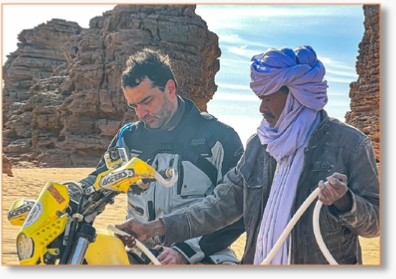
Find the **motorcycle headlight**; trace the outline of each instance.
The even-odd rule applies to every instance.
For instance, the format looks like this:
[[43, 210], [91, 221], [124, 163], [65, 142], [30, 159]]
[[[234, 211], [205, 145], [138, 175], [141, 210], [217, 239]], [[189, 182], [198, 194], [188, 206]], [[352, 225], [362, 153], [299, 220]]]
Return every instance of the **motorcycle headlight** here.
[[17, 238], [17, 251], [19, 259], [20, 260], [22, 260], [27, 259], [32, 257], [34, 249], [34, 244], [32, 238], [28, 237], [26, 234], [22, 233], [20, 233]]

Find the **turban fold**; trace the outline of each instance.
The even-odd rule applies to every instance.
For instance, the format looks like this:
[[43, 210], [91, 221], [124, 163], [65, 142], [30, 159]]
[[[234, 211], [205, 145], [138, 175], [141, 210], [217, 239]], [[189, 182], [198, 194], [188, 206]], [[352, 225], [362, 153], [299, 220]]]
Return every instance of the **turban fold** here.
[[302, 46], [294, 50], [288, 47], [284, 47], [278, 50], [273, 48], [268, 49], [266, 52], [253, 56], [251, 60], [251, 78], [250, 87], [257, 96], [262, 97], [279, 91], [282, 86], [287, 86], [293, 95], [303, 106], [319, 111], [327, 104], [327, 82], [324, 78], [325, 72], [325, 68], [319, 59], [317, 59], [316, 53], [311, 46]]

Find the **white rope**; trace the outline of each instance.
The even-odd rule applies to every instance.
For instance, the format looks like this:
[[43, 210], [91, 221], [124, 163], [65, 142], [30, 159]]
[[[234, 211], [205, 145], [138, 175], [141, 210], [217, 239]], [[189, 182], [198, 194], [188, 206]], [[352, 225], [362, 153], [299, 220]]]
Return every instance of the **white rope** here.
[[323, 240], [321, 233], [319, 224], [319, 220], [320, 210], [323, 204], [320, 200], [318, 200], [315, 206], [313, 214], [313, 228], [316, 241], [329, 264], [332, 265], [338, 265], [338, 264], [333, 257], [327, 248]]
[[[309, 196], [300, 207], [294, 215], [279, 238], [270, 252], [260, 265], [268, 265], [274, 257], [293, 228], [302, 215], [319, 194], [321, 188], [316, 188]], [[318, 200], [314, 209], [313, 216], [313, 227], [315, 238], [318, 244], [320, 249], [328, 262], [332, 265], [338, 265], [338, 264], [330, 253], [325, 244], [321, 235], [319, 221], [320, 210], [323, 204]], [[153, 255], [149, 249], [137, 239], [135, 237], [136, 245], [143, 253], [145, 253], [152, 262], [157, 265], [161, 265], [157, 258]], [[119, 235], [130, 236], [130, 234], [120, 230], [110, 224], [107, 229]]]
[[[136, 245], [142, 252], [146, 254], [149, 259], [156, 265], [161, 265], [161, 264], [158, 260], [147, 247], [143, 244], [137, 239], [135, 237]], [[107, 226], [108, 230], [116, 234], [123, 236], [130, 236], [130, 234], [126, 232], [121, 230], [110, 224]]]
[[[319, 194], [320, 189], [319, 187], [312, 192], [300, 207], [294, 215], [277, 241], [266, 258], [262, 261], [261, 265], [269, 265], [271, 261], [274, 257], [293, 228], [302, 215]], [[314, 231], [315, 237], [322, 252], [330, 264], [338, 264], [331, 255], [328, 250], [322, 238], [320, 233], [319, 222], [319, 214], [322, 203], [318, 200], [314, 211], [313, 220]]]
[[136, 245], [143, 253], [147, 255], [147, 256], [151, 261], [152, 262], [156, 265], [161, 265], [161, 264], [158, 260], [147, 247], [143, 244], [137, 239], [135, 237]]

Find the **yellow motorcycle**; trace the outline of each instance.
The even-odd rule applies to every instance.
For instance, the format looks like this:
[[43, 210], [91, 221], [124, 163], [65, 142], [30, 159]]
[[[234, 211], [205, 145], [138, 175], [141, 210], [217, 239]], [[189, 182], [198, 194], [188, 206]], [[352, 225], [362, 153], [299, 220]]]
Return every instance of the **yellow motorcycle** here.
[[[105, 154], [105, 158], [108, 170], [100, 174], [92, 186], [84, 188], [78, 183], [73, 181], [67, 181], [62, 183], [48, 182], [35, 200], [31, 200], [23, 198], [16, 200], [12, 205], [8, 214], [8, 219], [12, 225], [21, 227], [18, 233], [16, 241], [17, 254], [21, 265], [79, 265], [83, 264], [94, 265], [130, 265], [128, 254], [122, 242], [115, 234], [125, 234], [110, 224], [107, 229], [97, 229], [93, 225], [96, 216], [102, 212], [107, 204], [113, 204], [115, 196], [122, 193], [127, 193], [130, 187], [138, 187], [142, 191], [146, 190], [150, 182], [155, 180], [165, 187], [172, 187], [179, 177], [175, 170], [169, 169], [157, 172], [154, 168], [138, 158], [134, 158], [129, 161], [125, 160], [125, 150], [119, 148]], [[137, 245], [154, 264], [160, 264], [154, 255], [137, 240]]]

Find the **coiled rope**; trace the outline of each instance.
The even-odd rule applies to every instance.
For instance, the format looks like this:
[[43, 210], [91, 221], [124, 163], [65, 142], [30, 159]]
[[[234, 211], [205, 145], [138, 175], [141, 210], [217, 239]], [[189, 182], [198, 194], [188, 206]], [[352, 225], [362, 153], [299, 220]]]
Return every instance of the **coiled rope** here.
[[[266, 258], [262, 261], [261, 265], [269, 265], [271, 261], [274, 257], [293, 228], [302, 215], [319, 194], [321, 189], [319, 187], [312, 192], [300, 207], [294, 215], [269, 253]], [[330, 253], [325, 244], [322, 237], [320, 230], [319, 220], [320, 210], [323, 204], [320, 200], [318, 200], [314, 209], [313, 216], [313, 227], [315, 238], [318, 244], [321, 251], [330, 265], [338, 265], [338, 264]]]

